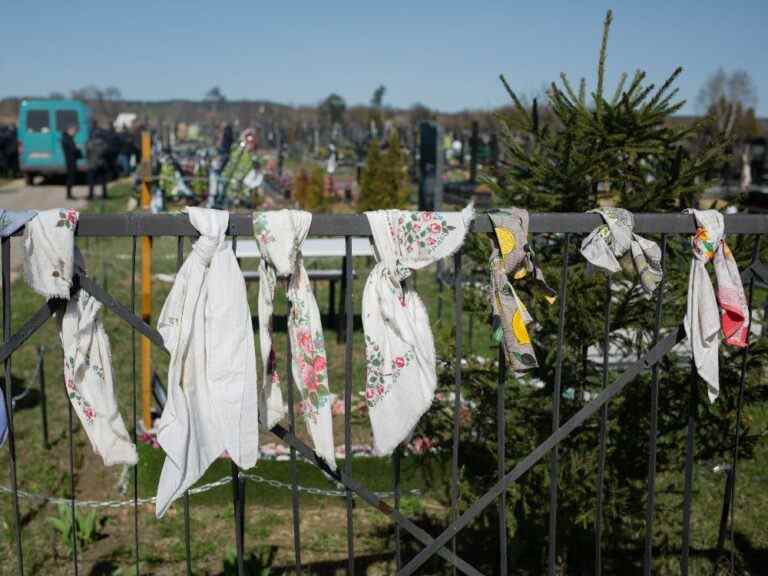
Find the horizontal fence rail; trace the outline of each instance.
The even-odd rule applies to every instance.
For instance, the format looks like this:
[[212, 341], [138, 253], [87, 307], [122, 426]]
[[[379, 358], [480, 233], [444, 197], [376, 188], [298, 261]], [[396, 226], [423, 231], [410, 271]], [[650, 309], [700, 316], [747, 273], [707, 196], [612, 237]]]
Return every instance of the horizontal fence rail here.
[[[195, 237], [199, 235], [184, 214], [130, 214], [84, 214], [80, 216], [76, 233], [78, 237], [185, 236]], [[531, 213], [529, 228], [530, 234], [553, 233], [588, 233], [604, 222], [599, 214], [573, 213]], [[371, 236], [371, 229], [365, 216], [360, 214], [315, 214], [312, 221], [308, 236], [363, 237]], [[694, 216], [687, 214], [636, 213], [634, 231], [639, 234], [687, 234], [695, 232], [696, 226]], [[764, 234], [768, 228], [768, 214], [733, 214], [724, 216], [726, 234]], [[252, 236], [253, 228], [251, 213], [232, 212], [227, 235]], [[492, 231], [490, 219], [486, 214], [478, 214], [474, 220], [470, 230], [475, 233], [488, 233]], [[21, 235], [24, 230], [20, 230], [14, 235]]]
[[[604, 572], [602, 537], [606, 447], [608, 440], [608, 403], [639, 375], [650, 370], [647, 493], [643, 555], [643, 572], [650, 575], [653, 558], [653, 527], [655, 506], [659, 389], [659, 363], [674, 346], [686, 338], [682, 323], [662, 335], [662, 289], [653, 304], [653, 343], [611, 381], [608, 368], [612, 283], [606, 275], [602, 342], [601, 391], [563, 423], [560, 416], [566, 321], [569, 303], [579, 295], [568, 294], [568, 274], [578, 254], [578, 240], [572, 235], [588, 233], [604, 222], [599, 214], [531, 213], [530, 234], [563, 234], [559, 284], [557, 345], [552, 403], [551, 435], [510, 468], [506, 464], [505, 397], [508, 372], [501, 349], [498, 356], [497, 439], [498, 468], [493, 485], [463, 511], [459, 509], [459, 444], [461, 400], [466, 383], [462, 381], [462, 330], [456, 330], [452, 370], [453, 384], [449, 524], [435, 537], [406, 516], [400, 507], [401, 449], [392, 455], [392, 493], [375, 493], [355, 478], [351, 455], [354, 333], [352, 237], [371, 237], [371, 229], [364, 215], [314, 214], [309, 236], [345, 237], [344, 280], [342, 288], [344, 341], [344, 466], [332, 471], [296, 434], [290, 350], [287, 355], [289, 421], [287, 427], [279, 423], [270, 431], [290, 447], [290, 484], [281, 484], [292, 492], [292, 523], [295, 573], [303, 573], [300, 492], [297, 465], [299, 457], [318, 468], [338, 486], [333, 495], [343, 497], [346, 510], [346, 570], [350, 575], [356, 571], [354, 515], [355, 498], [369, 505], [389, 518], [394, 526], [394, 561], [399, 575], [420, 573], [425, 563], [437, 554], [449, 563], [452, 571], [477, 576], [483, 573], [459, 555], [457, 544], [463, 529], [494, 503], [498, 504], [499, 556], [495, 573], [508, 574], [509, 566], [506, 498], [508, 487], [548, 455], [549, 495], [547, 566], [549, 575], [558, 574], [557, 539], [559, 445], [591, 417], [598, 416], [598, 465], [595, 519], [595, 574]], [[137, 237], [177, 237], [176, 270], [183, 263], [185, 238], [199, 236], [184, 214], [138, 214], [80, 215], [75, 236], [83, 238], [133, 237], [131, 260], [131, 303], [126, 307], [81, 268], [75, 270], [73, 292], [84, 290], [132, 328], [132, 430], [135, 435], [137, 417], [136, 364], [136, 334], [145, 337], [160, 350], [167, 353], [159, 332], [136, 313]], [[9, 476], [17, 575], [25, 574], [19, 496], [30, 496], [18, 484], [16, 454], [19, 448], [14, 434], [11, 383], [11, 362], [13, 354], [66, 304], [63, 300], [48, 300], [13, 333], [11, 327], [10, 237], [2, 239], [3, 337], [0, 359], [4, 364], [9, 427]], [[759, 260], [760, 237], [768, 232], [768, 215], [737, 214], [725, 216], [725, 228], [728, 235], [755, 235], [750, 265], [741, 271], [751, 310], [755, 282], [768, 283], [768, 267]], [[686, 445], [681, 572], [687, 575], [690, 543], [690, 522], [697, 398], [700, 386], [692, 370]], [[661, 235], [662, 263], [667, 261], [669, 235], [692, 235], [697, 228], [692, 214], [635, 214], [635, 233]], [[233, 527], [238, 574], [245, 574], [245, 552], [246, 480], [260, 477], [247, 474], [232, 464], [231, 477], [222, 479], [214, 485], [232, 484]], [[740, 370], [736, 429], [723, 513], [731, 535], [731, 571], [733, 567], [733, 520], [741, 419], [749, 346], [744, 350]], [[463, 325], [464, 286], [461, 249], [453, 256], [453, 319], [457, 327]], [[68, 418], [69, 496], [73, 523], [76, 508], [85, 504], [76, 497], [73, 435], [75, 431], [70, 405]], [[138, 467], [133, 467], [133, 547], [136, 574], [140, 573], [139, 503], [151, 501], [137, 497]], [[252, 214], [232, 212], [228, 231], [234, 250], [238, 239], [253, 237]], [[190, 493], [183, 496], [185, 572], [192, 574]], [[492, 232], [489, 216], [479, 213], [472, 224], [471, 233]], [[423, 546], [412, 558], [406, 558], [401, 543], [405, 534]], [[79, 571], [77, 540], [73, 534], [73, 574]]]

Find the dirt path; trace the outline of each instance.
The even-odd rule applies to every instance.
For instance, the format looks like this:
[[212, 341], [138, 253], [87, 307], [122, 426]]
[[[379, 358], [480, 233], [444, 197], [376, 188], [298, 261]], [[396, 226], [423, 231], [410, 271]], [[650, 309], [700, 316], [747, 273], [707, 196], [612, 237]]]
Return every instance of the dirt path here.
[[[67, 201], [65, 185], [50, 185], [46, 184], [34, 186], [27, 186], [23, 179], [18, 179], [0, 187], [0, 208], [17, 211], [30, 209], [43, 210], [64, 207], [82, 208], [87, 205], [88, 186], [76, 186], [73, 191], [75, 199]], [[12, 255], [11, 259], [12, 273], [12, 279], [15, 279], [23, 264], [23, 245], [21, 237], [14, 237], [12, 241]]]

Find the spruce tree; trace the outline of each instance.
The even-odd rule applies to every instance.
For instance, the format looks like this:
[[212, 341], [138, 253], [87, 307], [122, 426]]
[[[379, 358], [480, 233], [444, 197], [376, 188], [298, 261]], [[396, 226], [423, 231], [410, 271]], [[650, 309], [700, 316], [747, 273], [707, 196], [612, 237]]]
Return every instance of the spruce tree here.
[[294, 185], [294, 198], [299, 207], [305, 210], [317, 212], [326, 209], [331, 200], [324, 196], [324, 173], [322, 167], [316, 165], [309, 168], [302, 166], [300, 169]]
[[[722, 158], [727, 139], [712, 130], [707, 119], [684, 126], [672, 126], [668, 119], [684, 105], [674, 85], [682, 70], [678, 68], [658, 86], [648, 83], [644, 71], [622, 76], [616, 88], [607, 94], [604, 84], [607, 43], [612, 16], [608, 11], [600, 49], [595, 88], [589, 94], [584, 80], [575, 89], [565, 74], [548, 88], [544, 111], [535, 103], [527, 109], [505, 79], [501, 79], [513, 102], [512, 111], [499, 117], [504, 161], [497, 174], [484, 175], [498, 206], [518, 206], [533, 212], [581, 212], [598, 206], [598, 197], [634, 212], [675, 212], [695, 204]], [[635, 572], [642, 561], [648, 442], [650, 374], [646, 371], [609, 404], [603, 543], [606, 557], [605, 574]], [[607, 276], [589, 269], [578, 251], [581, 237], [569, 237], [568, 291], [561, 404], [561, 424], [582, 407], [589, 397], [601, 390], [601, 354]], [[533, 296], [522, 282], [518, 289], [541, 329], [533, 337], [540, 368], [527, 376], [509, 375], [506, 382], [506, 460], [508, 468], [519, 462], [551, 433], [551, 409], [557, 344], [558, 307]], [[558, 525], [558, 555], [564, 573], [593, 573], [597, 471], [598, 421], [594, 417], [560, 445]], [[679, 545], [682, 477], [691, 367], [677, 348], [660, 363], [659, 455], [655, 539], [658, 570], [664, 553], [674, 553]], [[461, 502], [467, 507], [497, 479], [496, 412], [498, 368], [492, 364], [498, 354], [487, 329], [476, 333], [474, 351], [465, 346], [464, 393], [473, 406], [470, 425], [462, 428], [459, 459], [462, 469]], [[507, 496], [511, 564], [523, 573], [542, 573], [545, 567], [549, 501], [546, 458], [510, 487]], [[618, 274], [611, 278], [611, 344], [622, 350], [629, 363], [652, 344], [655, 301], [644, 295], [635, 274]], [[721, 363], [721, 397], [714, 405], [699, 401], [696, 459], [727, 458], [732, 443], [739, 364], [733, 361], [734, 353], [725, 349]], [[663, 296], [663, 329], [675, 328], [683, 318], [691, 249], [687, 237], [669, 237], [666, 265], [667, 283]], [[498, 527], [492, 507], [459, 537], [459, 542], [472, 542], [463, 552], [491, 572], [496, 569]], [[445, 463], [451, 461], [451, 411], [432, 410], [422, 422], [420, 431], [437, 441], [437, 449], [424, 458]], [[565, 236], [552, 234], [533, 240], [538, 262], [552, 287], [558, 287]], [[469, 261], [465, 275], [486, 276], [490, 242], [472, 235], [465, 246]], [[486, 292], [465, 288], [465, 314], [474, 314], [478, 323], [491, 315]], [[756, 347], [747, 381], [754, 394], [766, 394], [760, 373], [766, 350]], [[742, 267], [750, 255], [747, 243], [740, 237], [729, 237], [729, 242]], [[442, 358], [453, 358], [453, 335], [445, 328], [439, 346]], [[452, 368], [440, 374], [447, 394], [453, 387]], [[755, 438], [744, 443], [741, 457], [751, 457]], [[608, 382], [614, 381], [620, 370], [611, 370]], [[746, 418], [740, 424], [744, 431], [750, 428]]]
[[402, 208], [407, 204], [410, 194], [407, 173], [407, 166], [397, 133], [393, 132], [388, 141], [387, 149], [382, 153], [378, 139], [373, 139], [369, 145], [366, 166], [363, 172], [358, 207], [359, 211]]

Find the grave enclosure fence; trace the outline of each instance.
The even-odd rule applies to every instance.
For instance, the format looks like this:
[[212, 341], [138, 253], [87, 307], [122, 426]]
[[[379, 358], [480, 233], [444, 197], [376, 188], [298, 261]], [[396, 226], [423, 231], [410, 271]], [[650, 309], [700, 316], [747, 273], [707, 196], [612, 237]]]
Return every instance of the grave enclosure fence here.
[[[299, 457], [314, 465], [344, 487], [346, 509], [347, 573], [355, 574], [353, 497], [361, 500], [392, 520], [395, 530], [395, 561], [399, 575], [415, 574], [436, 554], [461, 573], [478, 576], [482, 572], [457, 555], [456, 539], [462, 538], [462, 530], [494, 502], [499, 503], [500, 539], [507, 538], [504, 497], [508, 488], [532, 467], [549, 456], [550, 498], [548, 552], [548, 574], [555, 575], [558, 495], [558, 445], [593, 416], [599, 419], [599, 454], [595, 527], [595, 573], [602, 574], [603, 475], [605, 466], [607, 433], [606, 421], [609, 402], [643, 372], [651, 371], [644, 574], [651, 574], [657, 450], [657, 422], [659, 386], [658, 362], [686, 336], [682, 324], [661, 337], [662, 297], [656, 297], [654, 343], [612, 381], [608, 382], [608, 345], [603, 345], [603, 390], [564, 423], [560, 418], [565, 318], [567, 313], [569, 253], [576, 254], [575, 235], [587, 233], [602, 222], [598, 214], [532, 213], [530, 223], [530, 234], [562, 234], [563, 262], [560, 272], [559, 320], [555, 379], [552, 400], [552, 434], [511, 468], [504, 461], [504, 386], [506, 375], [503, 358], [499, 366], [498, 451], [500, 456], [498, 479], [488, 491], [465, 510], [458, 510], [459, 455], [459, 419], [462, 385], [462, 330], [455, 330], [453, 426], [450, 500], [452, 505], [450, 524], [435, 538], [408, 518], [400, 509], [400, 450], [393, 455], [394, 496], [392, 505], [356, 479], [350, 457], [338, 471], [332, 471], [295, 433], [293, 384], [288, 370], [288, 426], [279, 424], [270, 431], [290, 447], [295, 573], [302, 573], [301, 517], [297, 465]], [[198, 236], [186, 216], [137, 214], [93, 215], [81, 215], [76, 234], [78, 238], [130, 237], [132, 241], [130, 308], [119, 302], [82, 270], [76, 270], [73, 290], [85, 290], [154, 345], [164, 350], [161, 335], [136, 314], [137, 240], [141, 237], [177, 237], [177, 269], [182, 264], [185, 239]], [[353, 378], [353, 276], [352, 237], [369, 237], [372, 233], [363, 215], [314, 215], [309, 235], [345, 237], [343, 309], [345, 346], [344, 369], [344, 454], [351, 454], [351, 425]], [[65, 304], [59, 299], [45, 304], [15, 332], [11, 331], [11, 238], [2, 239], [3, 342], [0, 357], [4, 365], [5, 382], [11, 382], [11, 361], [14, 353]], [[754, 244], [751, 264], [741, 271], [751, 310], [754, 284], [768, 282], [768, 267], [758, 259], [760, 238], [768, 232], [768, 215], [726, 215], [726, 234], [752, 236]], [[11, 386], [4, 387], [9, 411], [9, 470], [16, 572], [24, 575], [22, 520], [19, 505], [16, 453], [20, 449], [14, 436]], [[688, 423], [684, 479], [681, 572], [687, 575], [690, 545], [696, 413], [691, 409]], [[636, 214], [636, 233], [661, 235], [662, 253], [667, 254], [667, 237], [691, 235], [695, 230], [693, 216], [680, 214]], [[238, 574], [245, 574], [245, 475], [232, 464], [234, 524]], [[462, 252], [453, 255], [453, 311], [455, 326], [462, 326], [463, 303]], [[251, 215], [232, 213], [228, 233], [235, 249], [238, 237], [252, 237]], [[732, 519], [740, 435], [737, 425], [725, 515]], [[182, 499], [187, 573], [192, 574], [191, 543], [189, 494]], [[136, 467], [134, 467], [133, 545], [137, 575], [140, 541]], [[73, 522], [75, 517], [73, 422], [71, 406], [69, 414], [69, 479]], [[736, 421], [741, 418], [749, 346], [742, 352]], [[406, 562], [401, 552], [401, 539], [404, 533], [424, 547]], [[470, 233], [488, 233], [492, 229], [487, 215], [477, 215]], [[496, 573], [507, 574], [508, 562], [503, 544]], [[610, 298], [606, 297], [604, 342], [609, 342]], [[132, 421], [137, 419], [135, 360], [134, 362]], [[73, 534], [72, 572], [78, 573], [77, 541]], [[690, 401], [691, 405], [697, 400], [694, 376]]]

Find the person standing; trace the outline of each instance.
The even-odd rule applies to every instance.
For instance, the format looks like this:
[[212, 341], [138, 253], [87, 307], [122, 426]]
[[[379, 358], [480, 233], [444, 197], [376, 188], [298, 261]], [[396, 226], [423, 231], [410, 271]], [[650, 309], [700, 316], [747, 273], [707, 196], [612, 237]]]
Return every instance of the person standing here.
[[107, 199], [107, 187], [106, 183], [107, 177], [106, 170], [107, 166], [106, 157], [108, 144], [104, 133], [99, 129], [98, 125], [94, 122], [90, 137], [86, 145], [86, 155], [88, 166], [88, 176], [89, 199], [94, 199], [94, 186], [100, 183], [102, 190], [102, 198]]
[[221, 158], [221, 165], [225, 166], [229, 160], [230, 150], [234, 142], [234, 138], [232, 126], [228, 123], [223, 125], [218, 151]]
[[77, 170], [77, 160], [82, 157], [82, 153], [77, 146], [74, 140], [74, 136], [77, 132], [77, 125], [71, 124], [62, 134], [62, 147], [66, 168], [66, 193], [67, 199], [73, 199], [72, 188], [76, 184]]

